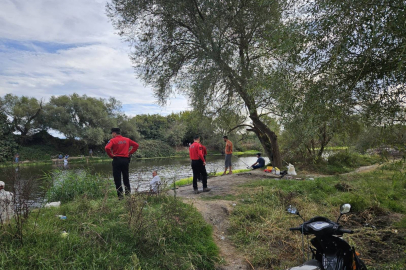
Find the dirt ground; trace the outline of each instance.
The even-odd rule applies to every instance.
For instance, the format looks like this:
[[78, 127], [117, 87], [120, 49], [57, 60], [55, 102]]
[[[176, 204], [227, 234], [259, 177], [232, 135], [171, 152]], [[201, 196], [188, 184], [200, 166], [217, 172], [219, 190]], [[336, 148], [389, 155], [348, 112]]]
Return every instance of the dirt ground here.
[[[248, 260], [236, 248], [232, 243], [228, 234], [229, 222], [229, 215], [233, 208], [238, 203], [233, 201], [220, 199], [206, 200], [204, 198], [211, 197], [220, 198], [229, 195], [235, 195], [237, 192], [237, 186], [250, 181], [267, 178], [278, 178], [277, 176], [258, 170], [253, 171], [228, 175], [213, 177], [208, 178], [208, 186], [212, 191], [198, 194], [194, 194], [192, 185], [179, 187], [176, 191], [176, 196], [182, 198], [185, 203], [193, 204], [202, 215], [207, 223], [213, 225], [213, 235], [216, 243], [220, 250], [220, 255], [222, 259], [217, 269], [222, 270], [254, 269]], [[202, 191], [202, 184], [198, 183], [199, 190]], [[170, 191], [170, 195], [174, 196], [174, 191]]]

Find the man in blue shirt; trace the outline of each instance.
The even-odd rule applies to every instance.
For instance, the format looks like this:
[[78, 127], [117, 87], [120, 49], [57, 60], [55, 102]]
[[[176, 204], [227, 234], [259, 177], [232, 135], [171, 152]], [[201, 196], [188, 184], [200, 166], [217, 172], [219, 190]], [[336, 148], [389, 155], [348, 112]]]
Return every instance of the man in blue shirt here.
[[254, 169], [261, 168], [265, 166], [265, 162], [264, 158], [261, 157], [261, 153], [257, 153], [257, 158], [258, 158], [256, 162], [257, 163], [254, 163], [251, 167]]

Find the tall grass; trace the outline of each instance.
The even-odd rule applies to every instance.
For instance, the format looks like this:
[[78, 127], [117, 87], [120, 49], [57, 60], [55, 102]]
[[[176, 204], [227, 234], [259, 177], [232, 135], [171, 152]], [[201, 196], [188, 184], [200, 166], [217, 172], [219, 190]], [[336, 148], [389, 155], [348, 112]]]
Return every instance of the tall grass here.
[[87, 171], [78, 171], [56, 170], [47, 176], [48, 180], [53, 183], [47, 192], [46, 197], [48, 201], [55, 201], [68, 202], [73, 200], [79, 196], [85, 196], [91, 199], [95, 199], [102, 198], [104, 195], [106, 190], [110, 191], [114, 194], [114, 188], [113, 181], [99, 175], [92, 174]]

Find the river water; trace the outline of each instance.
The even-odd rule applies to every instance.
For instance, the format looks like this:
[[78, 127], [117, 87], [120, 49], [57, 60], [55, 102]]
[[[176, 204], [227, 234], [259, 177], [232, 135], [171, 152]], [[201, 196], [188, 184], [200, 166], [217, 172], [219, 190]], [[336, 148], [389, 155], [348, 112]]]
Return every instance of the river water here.
[[[79, 164], [75, 163], [65, 166], [62, 164], [56, 165], [20, 166], [16, 167], [0, 168], [0, 180], [6, 183], [6, 190], [14, 190], [9, 186], [17, 183], [30, 181], [34, 183], [34, 187], [35, 191], [33, 200], [38, 200], [42, 193], [40, 189], [35, 189], [35, 186], [40, 186], [46, 174], [50, 174], [54, 170], [73, 170], [77, 171], [88, 170], [92, 173], [96, 173], [107, 177], [112, 178], [112, 167], [111, 162], [103, 162], [84, 164], [86, 163]], [[130, 165], [130, 182], [133, 190], [146, 190], [149, 186], [149, 182], [152, 178], [152, 171], [156, 169], [162, 180], [169, 184], [174, 181], [192, 176], [192, 172], [189, 158], [158, 158], [156, 159], [147, 159], [139, 160], [133, 159]], [[208, 156], [207, 159], [206, 169], [208, 173], [222, 172], [224, 169], [224, 156]], [[244, 169], [256, 162], [256, 156], [233, 156], [232, 160], [233, 170]], [[269, 162], [269, 158], [265, 158], [266, 164]]]

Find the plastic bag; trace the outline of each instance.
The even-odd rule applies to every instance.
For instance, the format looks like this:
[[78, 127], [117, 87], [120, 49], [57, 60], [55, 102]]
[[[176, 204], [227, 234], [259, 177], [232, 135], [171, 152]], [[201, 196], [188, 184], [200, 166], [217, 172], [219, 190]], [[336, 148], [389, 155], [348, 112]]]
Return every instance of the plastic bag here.
[[294, 165], [293, 165], [289, 163], [288, 167], [287, 165], [288, 171], [288, 175], [297, 175], [296, 171], [295, 170]]

